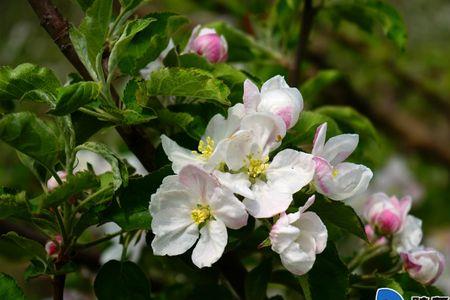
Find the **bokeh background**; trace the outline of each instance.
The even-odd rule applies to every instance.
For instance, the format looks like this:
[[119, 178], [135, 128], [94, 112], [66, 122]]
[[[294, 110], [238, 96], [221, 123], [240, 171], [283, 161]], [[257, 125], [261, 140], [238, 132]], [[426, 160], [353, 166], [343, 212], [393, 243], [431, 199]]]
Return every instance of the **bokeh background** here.
[[[406, 23], [408, 38], [404, 51], [399, 50], [378, 31], [367, 32], [348, 22], [335, 22], [332, 15], [326, 9], [317, 15], [311, 34], [306, 62], [300, 81], [306, 109], [311, 109], [323, 105], [350, 105], [369, 118], [379, 132], [380, 138], [370, 144], [363, 156], [366, 164], [373, 168], [375, 176], [368, 193], [382, 191], [400, 196], [408, 194], [414, 198], [413, 214], [423, 219], [425, 244], [437, 248], [446, 255], [448, 263], [446, 272], [436, 284], [450, 295], [450, 188], [449, 184], [450, 144], [450, 0], [391, 0], [391, 4], [395, 6]], [[155, 0], [144, 5], [138, 12], [143, 15], [155, 11], [171, 11], [189, 16], [193, 24], [224, 20], [253, 35], [266, 46], [283, 55], [282, 63], [290, 63], [294, 48], [291, 41], [298, 35], [299, 16], [287, 14], [273, 15], [273, 6], [280, 12], [287, 8], [282, 5], [294, 1], [243, 0], [206, 0], [202, 1], [186, 0]], [[40, 25], [38, 20], [25, 0], [15, 1], [0, 1], [1, 24], [0, 29], [0, 65], [15, 66], [25, 61], [52, 68], [63, 82], [73, 69]], [[14, 151], [4, 144], [0, 144], [0, 185], [25, 190], [31, 195], [39, 193], [39, 186], [29, 171], [21, 165]], [[0, 272], [6, 272], [15, 276], [31, 299], [43, 299], [49, 296], [49, 282], [44, 279], [33, 280], [25, 285], [22, 275], [26, 265], [0, 249]], [[81, 278], [69, 277], [68, 286], [73, 299], [92, 299], [88, 282], [95, 276], [86, 271]], [[288, 75], [286, 71], [273, 62], [256, 64], [252, 63], [240, 64], [264, 80], [278, 73]], [[75, 1], [59, 0], [54, 2], [70, 21], [77, 24], [83, 15]], [[96, 140], [106, 141], [124, 155], [128, 155], [124, 144], [113, 130], [105, 130], [95, 136]], [[308, 80], [319, 74], [323, 77], [323, 85], [308, 85]], [[137, 258], [145, 269], [148, 260], [145, 247]], [[356, 208], [364, 197], [360, 197], [351, 201]], [[1, 110], [7, 110], [12, 108], [2, 106]]]

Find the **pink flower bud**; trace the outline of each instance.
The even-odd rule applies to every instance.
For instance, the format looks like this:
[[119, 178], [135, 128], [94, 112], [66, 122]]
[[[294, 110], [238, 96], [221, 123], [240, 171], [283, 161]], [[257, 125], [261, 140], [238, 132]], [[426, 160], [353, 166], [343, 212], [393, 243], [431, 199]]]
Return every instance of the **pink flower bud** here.
[[369, 223], [370, 224], [383, 235], [390, 235], [398, 232], [403, 228], [406, 218], [411, 206], [411, 200], [409, 197], [405, 197], [399, 201], [395, 196], [389, 198], [385, 193], [376, 193], [370, 197], [365, 206], [364, 212], [364, 216]]
[[196, 53], [201, 56], [205, 57], [209, 62], [214, 63], [222, 62], [227, 60], [228, 56], [228, 46], [227, 42], [223, 36], [216, 33], [215, 29], [205, 28], [200, 29], [200, 26], [197, 26], [192, 32], [191, 37], [185, 50], [185, 52], [192, 52]]
[[[47, 187], [49, 191], [51, 191], [58, 187], [59, 185], [57, 181], [54, 177], [51, 177], [47, 182]], [[60, 178], [63, 182], [66, 181], [67, 173], [64, 171], [58, 171], [57, 173]]]
[[407, 252], [401, 253], [401, 258], [402, 258], [404, 267], [411, 277], [417, 281], [423, 284], [431, 284], [435, 282], [441, 274], [442, 274], [445, 262], [444, 256], [439, 252], [431, 248], [425, 249], [420, 248]]
[[54, 240], [48, 241], [45, 245], [45, 249], [47, 254], [51, 257], [56, 257], [58, 253], [58, 251], [63, 240], [61, 235], [56, 235], [54, 238]]

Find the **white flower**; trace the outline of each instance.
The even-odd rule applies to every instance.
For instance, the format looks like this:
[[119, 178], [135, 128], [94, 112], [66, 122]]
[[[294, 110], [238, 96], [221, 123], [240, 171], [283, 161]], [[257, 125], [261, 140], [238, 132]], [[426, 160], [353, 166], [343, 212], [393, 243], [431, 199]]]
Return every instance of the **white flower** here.
[[[59, 185], [59, 184], [55, 177], [52, 176], [47, 182], [47, 187], [48, 191], [52, 191], [58, 187]], [[63, 171], [58, 171], [57, 174], [63, 183], [67, 180], [67, 172]]]
[[444, 268], [445, 262], [444, 256], [439, 252], [433, 249], [429, 248], [418, 248], [416, 249], [402, 253], [401, 254], [405, 270], [407, 271], [412, 278], [423, 284], [433, 284], [442, 273]]
[[316, 259], [316, 255], [322, 252], [326, 246], [328, 236], [327, 229], [317, 214], [313, 212], [305, 212], [314, 202], [315, 197], [313, 195], [298, 212], [289, 214], [283, 213], [278, 221], [274, 224], [270, 233], [270, 239], [273, 251], [277, 252], [280, 256], [283, 266], [291, 272], [297, 275], [302, 275], [308, 272], [312, 267]]
[[232, 136], [224, 156], [224, 160], [230, 172], [213, 171], [221, 183], [236, 193], [245, 197], [243, 202], [249, 213], [256, 218], [264, 218], [271, 217], [286, 210], [292, 201], [292, 195], [308, 184], [312, 180], [314, 172], [314, 162], [311, 155], [290, 149], [285, 149], [276, 154], [270, 163], [269, 158], [269, 153], [280, 145], [281, 140], [285, 133], [285, 126], [279, 117], [269, 113], [257, 112], [243, 118], [241, 124], [241, 130]]
[[172, 164], [173, 171], [177, 173], [186, 165], [191, 164], [203, 167], [206, 170], [211, 171], [217, 167], [223, 160], [223, 154], [227, 147], [231, 135], [232, 135], [239, 129], [241, 120], [244, 115], [244, 106], [241, 104], [237, 104], [228, 109], [228, 116], [226, 120], [222, 115], [218, 114], [212, 117], [208, 124], [204, 135], [200, 141], [198, 147], [198, 152], [189, 150], [179, 146], [176, 142], [164, 135], [161, 136], [162, 146], [165, 152]]
[[244, 83], [244, 93], [243, 97], [245, 108], [248, 113], [257, 112], [270, 112], [282, 118], [285, 123], [287, 129], [291, 128], [298, 122], [299, 115], [303, 108], [303, 99], [298, 89], [288, 85], [282, 76], [278, 75], [268, 80], [263, 84], [260, 92], [258, 88], [254, 83], [247, 79]]
[[365, 205], [364, 214], [365, 219], [372, 225], [382, 234], [392, 234], [399, 231], [403, 228], [408, 213], [411, 207], [412, 200], [408, 196], [399, 200], [394, 196], [390, 197], [383, 193], [374, 193], [368, 200]]
[[151, 244], [155, 255], [178, 255], [184, 253], [198, 241], [192, 253], [192, 262], [200, 268], [210, 266], [220, 258], [227, 243], [227, 228], [238, 229], [246, 225], [248, 216], [242, 203], [228, 189], [221, 187], [215, 178], [196, 166], [189, 165], [180, 170], [179, 175], [169, 176], [164, 179], [162, 184], [155, 194], [151, 196], [150, 211], [152, 218], [152, 231], [156, 235]]
[[313, 153], [316, 164], [316, 172], [314, 178], [315, 186], [318, 192], [334, 200], [343, 200], [360, 194], [367, 190], [368, 185], [373, 175], [372, 171], [365, 166], [356, 164], [343, 162], [355, 149], [359, 139], [357, 134], [343, 134], [331, 138], [325, 143], [327, 127], [327, 122], [317, 128], [313, 144]]
[[419, 219], [411, 215], [408, 215], [402, 230], [398, 234], [394, 235], [394, 245], [396, 246], [397, 252], [406, 252], [418, 247], [422, 240], [423, 235], [422, 228], [422, 221]]

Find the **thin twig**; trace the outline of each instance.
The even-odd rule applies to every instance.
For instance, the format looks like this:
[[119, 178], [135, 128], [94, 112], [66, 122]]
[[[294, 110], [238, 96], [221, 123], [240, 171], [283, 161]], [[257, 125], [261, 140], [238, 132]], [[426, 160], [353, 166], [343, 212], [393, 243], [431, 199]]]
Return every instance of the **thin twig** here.
[[305, 0], [304, 3], [301, 21], [301, 27], [299, 36], [297, 49], [293, 66], [292, 67], [290, 77], [290, 84], [296, 87], [299, 85], [301, 77], [300, 74], [302, 64], [305, 58], [307, 47], [309, 37], [313, 23], [313, 20], [315, 15], [315, 11], [312, 5], [312, 0]]

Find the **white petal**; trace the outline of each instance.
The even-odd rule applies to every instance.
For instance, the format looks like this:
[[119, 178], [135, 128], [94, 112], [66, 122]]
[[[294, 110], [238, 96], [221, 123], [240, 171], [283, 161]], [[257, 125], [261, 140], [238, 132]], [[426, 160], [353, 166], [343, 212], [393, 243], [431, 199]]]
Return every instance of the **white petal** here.
[[227, 227], [233, 229], [239, 229], [247, 224], [248, 215], [245, 208], [244, 204], [240, 201], [234, 195], [230, 190], [222, 188], [216, 188], [215, 192], [213, 196], [209, 201], [211, 208], [212, 213], [215, 218], [220, 220], [224, 222]]
[[295, 193], [305, 186], [310, 183], [314, 175], [315, 164], [312, 155], [290, 149], [285, 149], [277, 154], [273, 159], [266, 172], [268, 181], [276, 190], [288, 193]]
[[311, 236], [315, 241], [315, 253], [317, 254], [322, 252], [325, 248], [327, 243], [328, 235], [327, 229], [323, 222], [317, 214], [313, 212], [303, 212], [300, 217], [293, 225], [299, 228], [303, 233]]
[[192, 49], [194, 40], [197, 38], [201, 29], [201, 25], [197, 25], [192, 31], [191, 35], [185, 48], [182, 53], [183, 54], [190, 52]]
[[287, 214], [282, 214], [280, 218], [277, 221], [272, 227], [269, 237], [270, 237], [271, 245], [272, 250], [280, 254], [284, 251], [296, 240], [300, 233], [300, 229], [294, 226], [290, 225], [289, 218]]
[[239, 129], [241, 119], [245, 116], [245, 109], [243, 104], [239, 103], [228, 109], [228, 117], [225, 119], [221, 114], [217, 114], [211, 118], [206, 128], [204, 138], [209, 137], [213, 139], [216, 144], [222, 140], [229, 137]]
[[324, 160], [317, 157], [314, 158], [316, 165], [316, 173], [314, 179], [316, 188], [318, 192], [334, 200], [343, 200], [360, 194], [366, 191], [369, 183], [373, 175], [372, 171], [368, 168], [364, 166], [351, 163], [341, 163], [333, 168]]
[[162, 183], [156, 192], [161, 191], [180, 190], [185, 190], [185, 187], [179, 181], [179, 176], [177, 175], [168, 175], [170, 176], [166, 176], [163, 180]]
[[359, 135], [355, 134], [343, 134], [331, 138], [326, 142], [321, 155], [320, 156], [328, 160], [331, 165], [335, 165], [345, 160], [356, 148], [358, 144], [359, 140]]
[[213, 174], [214, 174], [221, 184], [229, 189], [235, 193], [245, 197], [251, 198], [254, 197], [253, 191], [250, 189], [251, 183], [248, 179], [248, 175], [244, 173], [226, 173], [215, 170]]
[[200, 238], [192, 253], [192, 260], [195, 265], [200, 268], [206, 267], [210, 267], [214, 263], [219, 260], [222, 255], [224, 250], [227, 243], [227, 231], [225, 225], [222, 221], [218, 220], [213, 220], [208, 222], [205, 226], [200, 229]]
[[258, 88], [253, 82], [248, 79], [247, 78], [244, 82], [244, 87], [243, 100], [245, 108], [247, 112], [255, 112], [257, 107], [260, 102], [260, 93]]
[[243, 167], [249, 154], [251, 153], [252, 145], [254, 137], [253, 132], [249, 130], [241, 130], [232, 135], [228, 140], [228, 144], [224, 154], [224, 160], [229, 169], [237, 171]]
[[262, 156], [268, 155], [270, 151], [276, 149], [281, 143], [282, 138], [286, 135], [286, 126], [283, 120], [279, 117], [270, 113], [263, 112], [259, 112], [247, 116], [242, 119], [241, 125], [241, 129], [251, 131], [254, 137], [253, 141], [257, 146], [256, 151], [260, 152]]
[[177, 143], [166, 136], [162, 135], [161, 137], [162, 147], [168, 158], [172, 163], [172, 169], [177, 175], [183, 167], [190, 164], [201, 165], [205, 163], [195, 154], [191, 151], [182, 147], [180, 147]]
[[268, 80], [263, 84], [261, 89], [261, 93], [264, 93], [275, 89], [288, 88], [289, 88], [289, 86], [286, 82], [283, 76], [277, 75]]
[[406, 252], [411, 250], [419, 246], [422, 240], [423, 235], [422, 228], [422, 221], [414, 216], [408, 215], [406, 219], [405, 224], [402, 230], [399, 234], [394, 237], [394, 242], [397, 246], [397, 252]]
[[287, 193], [275, 190], [274, 188], [267, 184], [261, 181], [257, 181], [253, 186], [252, 189], [254, 193], [254, 199], [245, 198], [243, 202], [246, 207], [249, 214], [256, 218], [268, 218], [280, 213], [284, 212], [289, 206], [293, 199], [291, 193]]
[[189, 165], [180, 170], [179, 178], [180, 182], [191, 192], [197, 197], [198, 197], [198, 201], [203, 202], [212, 197], [214, 193], [214, 189], [220, 185], [217, 179], [202, 169], [193, 165]]
[[185, 227], [181, 228], [168, 232], [167, 234], [155, 236], [151, 244], [153, 251], [155, 255], [170, 255], [170, 256], [182, 254], [192, 247], [192, 246], [198, 238], [198, 227], [195, 223]]
[[196, 199], [185, 189], [183, 190], [160, 190], [156, 193], [151, 196], [150, 208], [150, 212], [153, 217], [161, 211], [164, 210], [179, 209], [188, 212], [196, 205]]
[[327, 123], [324, 123], [317, 127], [314, 138], [313, 143], [313, 147], [312, 154], [316, 156], [321, 156], [325, 144], [327, 128]]
[[296, 275], [302, 275], [307, 273], [312, 267], [314, 263], [316, 258], [314, 249], [316, 248], [315, 243], [313, 238], [307, 235], [300, 234], [300, 235], [296, 242], [291, 244], [284, 252], [280, 254], [281, 261], [284, 267], [291, 272]]

